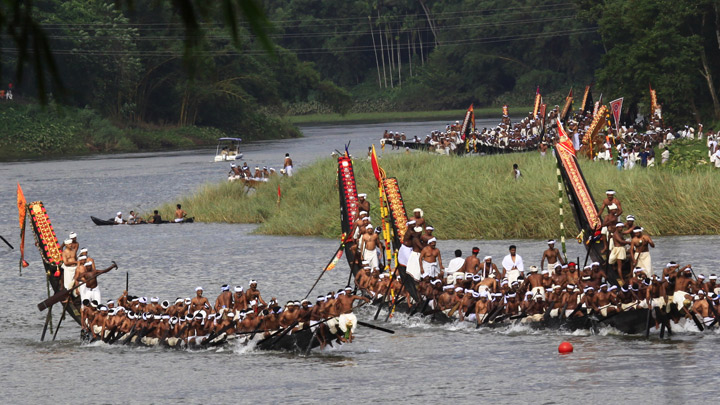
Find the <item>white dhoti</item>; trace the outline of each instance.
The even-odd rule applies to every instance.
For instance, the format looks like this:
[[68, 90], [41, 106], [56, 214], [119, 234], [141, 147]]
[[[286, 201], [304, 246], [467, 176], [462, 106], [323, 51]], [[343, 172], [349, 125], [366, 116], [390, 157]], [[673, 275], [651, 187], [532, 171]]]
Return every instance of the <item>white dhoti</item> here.
[[715, 321], [715, 318], [713, 317], [703, 317], [703, 319], [702, 321], [705, 326], [709, 326], [711, 324]]
[[667, 302], [665, 299], [665, 297], [659, 297], [657, 298], [653, 298], [652, 301], [652, 306], [655, 307], [663, 308], [663, 309], [667, 306]]
[[290, 166], [286, 166], [285, 169], [287, 176], [292, 177], [293, 173], [293, 167], [289, 165]]
[[640, 268], [644, 269], [645, 274], [649, 277], [651, 277], [653, 273], [652, 270], [651, 258], [649, 252], [641, 252], [637, 254], [636, 267], [640, 267]]
[[175, 218], [174, 221], [176, 223], [180, 223], [185, 221], [185, 219], [183, 218]]
[[88, 288], [84, 285], [83, 285], [81, 293], [81, 300], [83, 300], [88, 299], [91, 303], [94, 299], [98, 303], [102, 303], [101, 298], [99, 287], [92, 288]]
[[475, 313], [472, 313], [465, 317], [465, 321], [470, 322], [476, 322], [477, 318]]
[[363, 249], [363, 261], [366, 261], [370, 264], [368, 264], [372, 269], [379, 268], [379, 262], [376, 250], [373, 250]]
[[356, 316], [352, 313], [345, 314], [341, 314], [339, 317], [339, 322], [338, 326], [342, 332], [346, 333], [350, 328], [351, 333], [354, 333], [357, 325], [357, 320]]
[[610, 254], [609, 259], [609, 264], [615, 264], [618, 260], [622, 260], [621, 261], [626, 259], [626, 251], [624, 247], [622, 246], [618, 246], [620, 247], [613, 247]]
[[[66, 290], [70, 290], [73, 286], [73, 281], [75, 274], [75, 273], [77, 266], [67, 266], [63, 264], [62, 266], [63, 272], [63, 284]], [[77, 295], [77, 293], [74, 294]]]
[[428, 275], [433, 278], [435, 278], [439, 276], [440, 275], [440, 271], [439, 266], [437, 262], [428, 262], [424, 261], [422, 262], [423, 266], [423, 273], [424, 275]]
[[543, 287], [541, 286], [537, 286], [539, 287], [535, 287], [531, 290], [532, 294], [532, 299], [535, 299], [538, 295], [542, 296], [543, 300], [545, 300], [545, 291]]
[[608, 313], [608, 309], [611, 305], [612, 304], [608, 304], [598, 307], [600, 313], [603, 317], [607, 317]]
[[480, 285], [477, 287], [477, 291], [480, 293], [485, 292], [490, 293], [489, 286], [485, 285]]
[[506, 277], [508, 278], [508, 282], [511, 284], [515, 281], [517, 281], [520, 275], [520, 271], [516, 269], [511, 269], [506, 272]]
[[537, 314], [533, 315], [530, 315], [522, 319], [521, 322], [522, 323], [539, 322], [543, 320], [544, 314]]
[[331, 334], [336, 334], [338, 330], [337, 328], [339, 323], [339, 318], [335, 317], [336, 318], [332, 318], [326, 322]]
[[419, 281], [421, 278], [421, 270], [419, 261], [420, 255], [419, 251], [418, 253], [413, 251], [410, 255], [408, 259], [407, 269], [407, 273], [413, 277], [414, 279]]
[[683, 307], [686, 299], [685, 295], [689, 294], [688, 292], [684, 291], [675, 291], [673, 295], [673, 303], [675, 303], [676, 304], [678, 309], [684, 308]]
[[559, 308], [555, 308], [550, 311], [549, 315], [554, 318], [558, 317], [561, 309]]
[[410, 256], [412, 252], [412, 248], [408, 247], [402, 244], [398, 252], [398, 262], [400, 265], [407, 266], [409, 257]]

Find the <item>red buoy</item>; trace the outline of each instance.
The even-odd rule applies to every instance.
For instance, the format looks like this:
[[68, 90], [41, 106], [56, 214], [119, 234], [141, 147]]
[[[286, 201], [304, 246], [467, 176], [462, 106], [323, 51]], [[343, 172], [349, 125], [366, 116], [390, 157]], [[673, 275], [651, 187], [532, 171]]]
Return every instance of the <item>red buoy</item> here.
[[573, 346], [571, 343], [567, 342], [563, 342], [559, 345], [558, 350], [559, 354], [568, 354], [573, 352]]

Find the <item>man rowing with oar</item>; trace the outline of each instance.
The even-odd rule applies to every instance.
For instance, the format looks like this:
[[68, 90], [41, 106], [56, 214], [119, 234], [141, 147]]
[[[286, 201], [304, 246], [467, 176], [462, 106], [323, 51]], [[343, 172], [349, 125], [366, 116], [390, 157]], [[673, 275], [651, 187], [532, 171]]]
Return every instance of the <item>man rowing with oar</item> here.
[[76, 281], [78, 283], [85, 283], [83, 291], [85, 295], [80, 297], [83, 299], [96, 300], [98, 303], [101, 302], [101, 295], [98, 284], [97, 278], [98, 276], [118, 267], [115, 262], [105, 270], [99, 270], [95, 269], [92, 262], [89, 261], [84, 264], [85, 271], [79, 275]]
[[192, 298], [189, 311], [190, 314], [195, 314], [195, 313], [204, 309], [211, 309], [212, 307], [206, 297], [203, 297], [203, 288], [199, 286], [195, 289], [196, 293], [196, 297]]
[[344, 342], [352, 342], [354, 333], [357, 325], [357, 318], [352, 312], [354, 300], [362, 300], [366, 302], [370, 301], [368, 297], [363, 297], [351, 294], [353, 288], [349, 287], [345, 287], [344, 293], [339, 293], [335, 300], [335, 305], [336, 309], [339, 314], [337, 326], [346, 336], [338, 338]]
[[260, 303], [263, 306], [267, 306], [266, 302], [262, 298], [260, 292], [257, 288], [257, 281], [253, 280], [250, 280], [248, 289], [245, 294], [245, 298], [247, 302], [249, 307], [258, 307]]
[[224, 312], [228, 311], [228, 310], [233, 308], [232, 302], [233, 296], [230, 290], [230, 286], [226, 284], [221, 287], [221, 292], [216, 299], [214, 308], [215, 312], [222, 316]]

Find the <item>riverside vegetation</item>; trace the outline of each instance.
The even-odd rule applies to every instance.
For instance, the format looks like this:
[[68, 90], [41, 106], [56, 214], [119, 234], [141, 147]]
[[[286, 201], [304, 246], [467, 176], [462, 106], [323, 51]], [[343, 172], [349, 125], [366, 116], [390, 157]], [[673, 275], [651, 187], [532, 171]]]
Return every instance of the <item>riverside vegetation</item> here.
[[[429, 223], [436, 227], [436, 235], [442, 239], [475, 239], [558, 238], [560, 233], [555, 160], [550, 154], [543, 158], [536, 152], [478, 157], [474, 156], [451, 158], [423, 153], [385, 155], [380, 162], [389, 176], [397, 177], [407, 209], [423, 208]], [[340, 237], [335, 159], [324, 159], [297, 171], [293, 178], [276, 178], [247, 195], [241, 183], [226, 183], [205, 185], [195, 193], [178, 201], [200, 222], [260, 223], [256, 232], [265, 234]], [[709, 167], [690, 170], [655, 168], [620, 171], [610, 164], [582, 159], [580, 164], [599, 207], [606, 189], [615, 189], [626, 213], [635, 215], [639, 223], [653, 235], [720, 234], [720, 218], [717, 214], [717, 203], [720, 199], [720, 176]], [[359, 191], [366, 192], [373, 205], [371, 215], [374, 225], [380, 225], [377, 198], [377, 188], [368, 159], [355, 159], [355, 170]], [[577, 236], [568, 204], [564, 199], [566, 238]], [[512, 163], [518, 163], [523, 175], [519, 181], [512, 180]], [[160, 209], [164, 216], [172, 216], [174, 204], [167, 204]], [[277, 186], [282, 190], [282, 200], [277, 204]]]

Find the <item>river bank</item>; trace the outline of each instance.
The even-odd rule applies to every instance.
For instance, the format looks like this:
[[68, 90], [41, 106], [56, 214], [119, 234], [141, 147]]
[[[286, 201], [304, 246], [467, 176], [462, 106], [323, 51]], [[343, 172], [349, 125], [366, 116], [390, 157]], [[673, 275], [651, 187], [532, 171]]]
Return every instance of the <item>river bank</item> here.
[[[215, 127], [163, 125], [118, 126], [93, 110], [54, 105], [41, 106], [38, 104], [3, 101], [0, 105], [0, 121], [3, 125], [3, 129], [0, 133], [0, 160], [9, 160], [49, 156], [54, 157], [84, 155], [104, 153], [143, 152], [189, 149], [216, 145], [218, 138], [233, 135]], [[250, 124], [257, 128], [256, 132], [248, 132], [240, 135], [244, 140], [259, 139], [277, 139], [303, 136], [298, 128], [284, 119], [267, 116], [265, 121]]]
[[[403, 154], [388, 154], [380, 161], [388, 176], [397, 177], [408, 210], [421, 206], [440, 239], [512, 239], [556, 238], [560, 236], [559, 212], [554, 159], [549, 155], [543, 158], [535, 152], [516, 154], [451, 158], [423, 153]], [[261, 224], [255, 232], [271, 235], [309, 235], [335, 238], [340, 236], [335, 160], [327, 157], [301, 169], [291, 178], [276, 178], [247, 195], [241, 183], [208, 184], [193, 194], [180, 199], [184, 209], [203, 222], [250, 223]], [[711, 171], [684, 172], [660, 169], [637, 169], [630, 171], [619, 171], [610, 164], [582, 160], [581, 165], [599, 207], [605, 190], [613, 187], [617, 192], [626, 214], [634, 214], [639, 222], [652, 235], [704, 235], [720, 233], [720, 218], [715, 207], [720, 198], [720, 176]], [[377, 189], [368, 159], [355, 159], [355, 168], [359, 191], [367, 193], [373, 205], [371, 216], [378, 225]], [[566, 237], [574, 237], [576, 232], [568, 204], [564, 201]], [[518, 163], [523, 175], [517, 182], [512, 176], [512, 166]], [[175, 207], [169, 204], [162, 207], [163, 216], [170, 216]], [[278, 204], [278, 186], [282, 196]]]
[[[358, 123], [376, 123], [396, 121], [412, 121], [441, 120], [445, 119], [454, 121], [463, 119], [466, 109], [458, 109], [456, 110], [424, 111], [396, 111], [366, 112], [348, 113], [344, 115], [333, 113], [319, 113], [299, 115], [290, 115], [286, 117], [288, 121], [294, 124], [325, 124]], [[502, 116], [502, 107], [485, 107], [474, 109], [476, 118], [496, 118], [499, 123]], [[524, 111], [531, 110], [533, 107], [515, 107], [513, 111]]]

